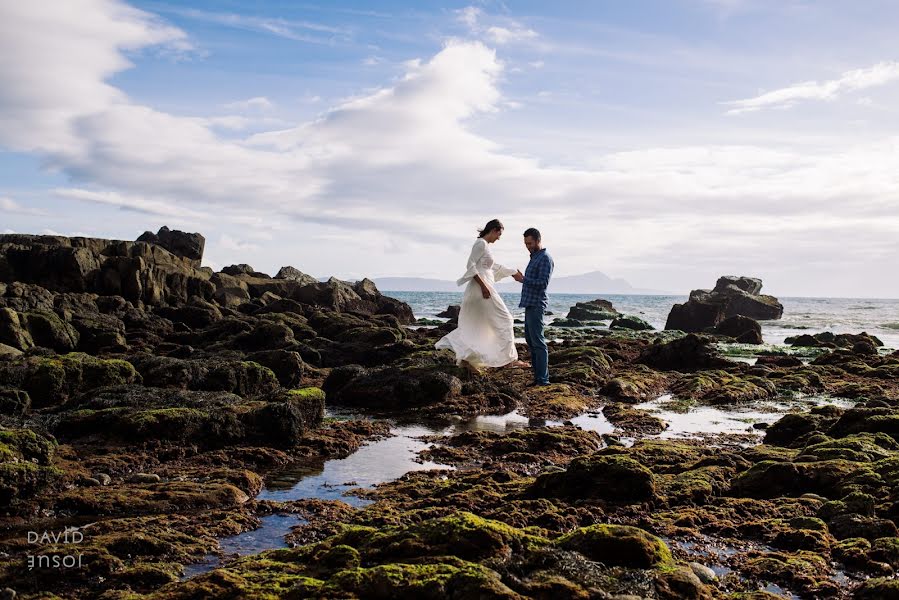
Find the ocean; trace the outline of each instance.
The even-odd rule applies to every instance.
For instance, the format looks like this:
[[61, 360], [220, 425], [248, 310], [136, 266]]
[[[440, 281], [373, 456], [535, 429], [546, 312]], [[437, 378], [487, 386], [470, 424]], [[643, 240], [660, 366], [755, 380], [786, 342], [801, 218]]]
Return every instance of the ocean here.
[[[785, 313], [781, 320], [761, 322], [764, 341], [771, 344], [782, 344], [784, 338], [805, 333], [813, 334], [828, 331], [835, 333], [859, 333], [864, 331], [879, 338], [888, 347], [899, 350], [899, 299], [869, 299], [780, 297]], [[641, 317], [658, 329], [663, 329], [672, 304], [686, 302], [687, 296], [564, 294], [549, 293], [547, 310], [554, 314], [547, 317], [547, 322], [566, 316], [569, 308], [577, 302], [583, 302], [601, 297], [612, 302], [619, 312]], [[416, 317], [433, 318], [451, 304], [460, 304], [462, 292], [425, 292], [381, 291], [386, 295], [402, 300], [411, 306]], [[523, 318], [523, 309], [518, 308], [519, 293], [502, 293], [502, 297], [515, 318]]]

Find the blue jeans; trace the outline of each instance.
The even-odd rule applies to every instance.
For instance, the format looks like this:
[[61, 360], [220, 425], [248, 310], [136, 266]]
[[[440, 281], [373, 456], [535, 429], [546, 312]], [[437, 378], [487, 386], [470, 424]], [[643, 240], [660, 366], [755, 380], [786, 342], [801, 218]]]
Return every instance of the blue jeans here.
[[549, 384], [548, 360], [548, 350], [544, 334], [544, 325], [543, 321], [544, 309], [540, 307], [525, 307], [524, 330], [525, 338], [531, 354], [531, 359], [535, 382], [541, 384]]

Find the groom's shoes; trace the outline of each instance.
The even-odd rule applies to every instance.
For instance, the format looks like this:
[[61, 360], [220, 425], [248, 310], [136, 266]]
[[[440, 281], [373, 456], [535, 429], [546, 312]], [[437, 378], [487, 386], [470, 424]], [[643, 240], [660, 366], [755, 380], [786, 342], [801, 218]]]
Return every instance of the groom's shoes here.
[[526, 387], [541, 387], [550, 385], [549, 381], [545, 383], [543, 382], [539, 382], [535, 381], [526, 385]]

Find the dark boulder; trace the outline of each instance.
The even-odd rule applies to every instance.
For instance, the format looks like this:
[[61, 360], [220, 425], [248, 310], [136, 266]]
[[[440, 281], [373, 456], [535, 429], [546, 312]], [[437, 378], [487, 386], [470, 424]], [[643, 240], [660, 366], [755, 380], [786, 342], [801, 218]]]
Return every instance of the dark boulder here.
[[652, 500], [655, 496], [655, 487], [652, 472], [639, 462], [629, 457], [621, 455], [604, 455], [599, 453], [574, 459], [569, 465], [566, 471], [540, 475], [529, 489], [529, 494], [536, 497], [555, 497], [577, 499], [599, 499], [617, 503], [637, 503]]
[[247, 264], [241, 264], [229, 265], [222, 269], [221, 273], [236, 277], [244, 275], [256, 278], [268, 279], [270, 276], [264, 273], [255, 271], [253, 267]]
[[438, 317], [450, 319], [452, 321], [458, 321], [458, 318], [461, 306], [459, 305], [449, 305], [445, 310], [441, 312], [436, 315]]
[[167, 226], [162, 226], [155, 235], [148, 231], [141, 235], [136, 241], [156, 244], [164, 248], [176, 256], [188, 259], [194, 267], [199, 268], [203, 256], [205, 245], [205, 237], [198, 233], [188, 233], [177, 230], [170, 230]]
[[[785, 344], [802, 347], [840, 348], [849, 349], [858, 354], [876, 354], [876, 348], [883, 346], [883, 342], [878, 338], [864, 332], [857, 334], [851, 334], [847, 333], [835, 334], [831, 332], [822, 332], [817, 334], [804, 334], [785, 338]], [[873, 347], [874, 353], [870, 352]]]
[[763, 344], [761, 325], [758, 322], [751, 318], [740, 315], [736, 315], [727, 318], [720, 322], [715, 328], [714, 332], [719, 335], [727, 336], [733, 338], [737, 343], [754, 344]]
[[701, 336], [691, 333], [684, 337], [676, 339], [666, 343], [657, 340], [642, 351], [637, 362], [662, 370], [694, 371], [700, 369], [714, 369], [732, 366], [731, 362], [719, 355], [714, 347], [714, 340], [706, 336]]
[[130, 361], [141, 375], [144, 384], [150, 387], [165, 388], [199, 391], [221, 391], [233, 393], [244, 398], [253, 398], [262, 396], [279, 388], [279, 382], [272, 370], [256, 362], [219, 358], [185, 359], [140, 354], [130, 357]]
[[367, 370], [355, 365], [341, 369], [334, 369], [323, 385], [330, 403], [379, 409], [407, 409], [441, 404], [460, 393], [462, 388], [462, 383], [457, 377], [438, 368], [400, 368], [388, 367]]
[[615, 328], [639, 331], [648, 330], [654, 330], [653, 326], [644, 320], [635, 316], [623, 315], [614, 319], [610, 324], [610, 328]]
[[247, 360], [255, 362], [269, 368], [275, 375], [281, 385], [286, 388], [292, 388], [298, 386], [302, 379], [305, 367], [305, 363], [298, 352], [285, 350], [267, 350], [252, 353], [247, 356]]
[[291, 266], [283, 266], [275, 276], [275, 279], [284, 279], [296, 281], [306, 284], [317, 283], [317, 279], [315, 277], [306, 274]]
[[570, 308], [568, 313], [567, 318], [583, 321], [594, 321], [614, 319], [620, 314], [609, 301], [602, 299], [596, 299], [588, 302], [578, 302]]
[[693, 290], [687, 303], [675, 304], [669, 314], [665, 329], [676, 329], [688, 332], [700, 332], [716, 326], [726, 318], [740, 315], [757, 320], [770, 320], [782, 318], [783, 306], [775, 297], [759, 294], [763, 283], [758, 278], [725, 276], [718, 279], [714, 290]]

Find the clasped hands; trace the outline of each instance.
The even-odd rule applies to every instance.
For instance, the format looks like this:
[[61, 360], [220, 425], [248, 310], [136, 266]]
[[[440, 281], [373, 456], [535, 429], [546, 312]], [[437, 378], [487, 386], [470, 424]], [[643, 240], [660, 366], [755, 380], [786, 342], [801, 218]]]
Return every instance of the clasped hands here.
[[524, 279], [524, 275], [522, 274], [520, 270], [517, 270], [515, 274], [511, 275], [517, 282], [522, 283]]

